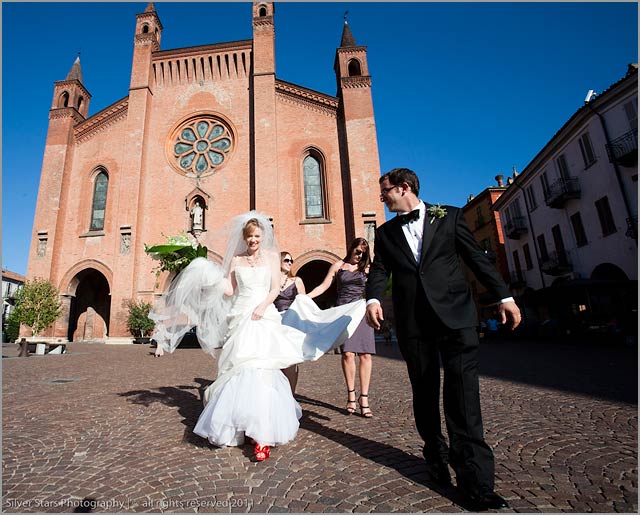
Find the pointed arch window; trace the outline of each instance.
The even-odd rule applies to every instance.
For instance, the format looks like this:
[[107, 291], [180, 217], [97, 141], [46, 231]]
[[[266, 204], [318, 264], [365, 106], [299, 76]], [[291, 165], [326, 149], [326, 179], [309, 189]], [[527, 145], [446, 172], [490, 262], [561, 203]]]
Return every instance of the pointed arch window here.
[[317, 152], [310, 151], [303, 160], [303, 173], [304, 191], [305, 213], [305, 218], [310, 219], [318, 219], [326, 218], [326, 210], [324, 190], [324, 168], [323, 161]]
[[142, 28], [142, 33], [146, 33], [145, 34], [149, 32], [149, 26], [146, 24], [144, 24]]
[[361, 68], [360, 63], [357, 59], [353, 59], [349, 61], [348, 66], [348, 75], [351, 76], [361, 76]]
[[104, 171], [102, 171], [95, 176], [94, 185], [92, 209], [90, 228], [91, 231], [99, 231], [104, 230], [105, 211], [108, 186], [108, 174]]
[[59, 107], [68, 107], [69, 101], [69, 93], [66, 91], [65, 91], [61, 94], [60, 98], [60, 102]]
[[267, 10], [265, 6], [260, 6], [259, 11], [259, 16], [262, 17], [266, 17], [267, 15]]

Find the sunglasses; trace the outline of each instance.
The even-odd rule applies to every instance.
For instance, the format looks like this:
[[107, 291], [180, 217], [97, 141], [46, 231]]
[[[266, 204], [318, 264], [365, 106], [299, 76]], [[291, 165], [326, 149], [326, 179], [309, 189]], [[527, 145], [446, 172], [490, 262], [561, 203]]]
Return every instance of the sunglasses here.
[[358, 249], [354, 250], [354, 254], [357, 255], [363, 255], [364, 252], [362, 251], [363, 250]]
[[285, 258], [284, 260], [283, 258], [283, 262], [293, 264], [293, 259], [289, 258]]

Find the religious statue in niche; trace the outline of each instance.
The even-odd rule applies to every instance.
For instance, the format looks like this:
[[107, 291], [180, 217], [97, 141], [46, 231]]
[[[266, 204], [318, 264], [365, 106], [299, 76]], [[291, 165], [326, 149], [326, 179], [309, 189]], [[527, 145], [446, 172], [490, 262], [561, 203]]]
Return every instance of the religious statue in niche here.
[[197, 231], [204, 231], [203, 209], [199, 200], [197, 200], [192, 208], [190, 212], [191, 216], [191, 228], [192, 232]]
[[121, 236], [121, 245], [120, 250], [121, 254], [129, 254], [130, 251], [131, 235], [130, 233], [122, 233]]

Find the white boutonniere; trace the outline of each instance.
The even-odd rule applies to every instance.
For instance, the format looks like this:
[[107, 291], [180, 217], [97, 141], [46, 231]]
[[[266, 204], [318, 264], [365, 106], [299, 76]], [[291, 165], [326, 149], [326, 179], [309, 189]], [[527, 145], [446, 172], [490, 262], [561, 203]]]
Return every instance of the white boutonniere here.
[[436, 219], [441, 219], [445, 217], [447, 213], [446, 209], [439, 204], [430, 206], [427, 210], [427, 212], [430, 217], [430, 225]]

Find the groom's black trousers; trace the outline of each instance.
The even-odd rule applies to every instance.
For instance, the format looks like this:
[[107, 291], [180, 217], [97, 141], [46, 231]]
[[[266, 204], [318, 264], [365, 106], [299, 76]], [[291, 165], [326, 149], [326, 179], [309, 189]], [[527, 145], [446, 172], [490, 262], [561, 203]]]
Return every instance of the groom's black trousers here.
[[[475, 327], [453, 330], [444, 325], [421, 292], [416, 307], [416, 326], [410, 329], [404, 328], [398, 330], [399, 346], [406, 363], [413, 392], [413, 406], [416, 425], [419, 433], [425, 443], [424, 456], [428, 462], [450, 463], [456, 474], [458, 486], [475, 493], [481, 490], [494, 490], [494, 460], [492, 451], [484, 440], [479, 394], [478, 361], [479, 341]], [[440, 359], [444, 370], [443, 405], [449, 442], [449, 448], [442, 434], [439, 404], [440, 390]]]

